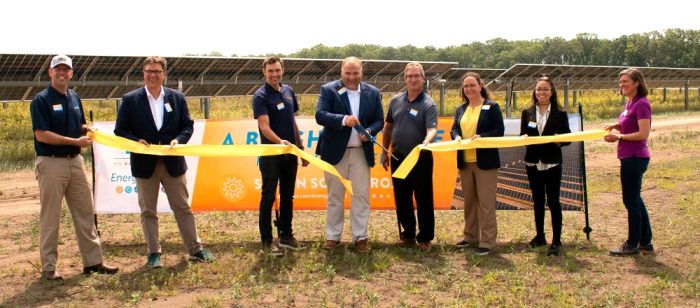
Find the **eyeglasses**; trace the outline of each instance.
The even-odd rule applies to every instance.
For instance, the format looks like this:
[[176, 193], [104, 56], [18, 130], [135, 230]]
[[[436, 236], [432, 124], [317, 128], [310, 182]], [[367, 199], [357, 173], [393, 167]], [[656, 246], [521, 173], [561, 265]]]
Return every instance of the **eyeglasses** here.
[[163, 70], [144, 70], [143, 72], [146, 74], [160, 74], [164, 72]]
[[405, 78], [408, 79], [417, 79], [422, 77], [422, 75], [418, 74], [413, 74], [409, 75], [405, 75]]

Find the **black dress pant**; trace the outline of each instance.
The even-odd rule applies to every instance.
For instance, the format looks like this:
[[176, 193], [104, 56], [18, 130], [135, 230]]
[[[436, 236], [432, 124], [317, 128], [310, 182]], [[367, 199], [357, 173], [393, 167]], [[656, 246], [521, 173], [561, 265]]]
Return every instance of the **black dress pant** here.
[[[400, 236], [403, 239], [411, 239], [415, 238], [418, 242], [431, 242], [434, 238], [434, 227], [435, 223], [434, 214], [433, 179], [432, 180], [433, 162], [432, 152], [428, 151], [421, 151], [419, 159], [415, 166], [405, 179], [392, 178], [397, 216], [399, 222], [403, 230]], [[398, 168], [405, 158], [405, 156], [399, 153], [394, 153], [399, 160], [392, 159], [391, 167], [392, 173]], [[419, 233], [416, 237], [416, 217], [414, 214], [414, 206], [413, 199], [415, 195]]]
[[275, 200], [278, 182], [279, 183], [280, 203], [279, 209], [280, 216], [276, 226], [282, 235], [292, 234], [293, 201], [298, 163], [298, 159], [295, 155], [289, 154], [269, 156], [261, 156], [259, 159], [259, 167], [261, 171], [262, 179], [262, 188], [261, 199], [259, 209], [259, 226], [262, 242], [271, 243], [273, 238], [272, 234], [271, 215], [272, 206]]
[[553, 234], [552, 243], [561, 244], [562, 216], [562, 210], [560, 202], [560, 187], [562, 175], [562, 169], [561, 164], [549, 169], [540, 171], [534, 166], [527, 166], [526, 169], [534, 203], [534, 210], [536, 233], [537, 237], [545, 238], [544, 225], [545, 210], [544, 207], [546, 194], [546, 202], [549, 208], [552, 220], [552, 224]]

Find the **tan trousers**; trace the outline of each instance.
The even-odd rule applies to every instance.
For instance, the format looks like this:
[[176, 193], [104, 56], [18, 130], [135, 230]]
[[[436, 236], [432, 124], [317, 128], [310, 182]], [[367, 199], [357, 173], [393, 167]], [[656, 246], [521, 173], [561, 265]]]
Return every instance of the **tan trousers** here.
[[159, 243], [159, 238], [157, 208], [159, 190], [162, 182], [163, 187], [176, 220], [183, 241], [189, 254], [193, 254], [202, 249], [201, 242], [197, 234], [196, 224], [194, 216], [191, 211], [188, 201], [189, 196], [186, 184], [186, 177], [184, 174], [178, 177], [174, 177], [170, 176], [162, 160], [158, 160], [153, 174], [149, 179], [141, 178], [136, 178], [138, 193], [138, 200], [141, 213], [141, 223], [144, 236], [148, 249], [148, 253], [161, 253], [161, 247]]
[[59, 228], [63, 198], [65, 197], [73, 222], [79, 249], [81, 253], [84, 267], [96, 265], [103, 262], [101, 247], [94, 220], [94, 208], [91, 189], [86, 176], [82, 155], [71, 158], [57, 158], [45, 156], [37, 156], [35, 164], [35, 174], [39, 184], [40, 200], [41, 207], [39, 219], [40, 229], [40, 257], [42, 271], [55, 271], [57, 266]]
[[[370, 211], [369, 197], [370, 177], [370, 170], [362, 148], [358, 147], [356, 148], [347, 148], [344, 155], [339, 163], [334, 166], [341, 175], [352, 182], [353, 195], [351, 196], [350, 213], [350, 219], [353, 242], [368, 238], [368, 223]], [[327, 186], [328, 192], [326, 224], [326, 239], [340, 241], [344, 223], [344, 207], [345, 189], [338, 178], [326, 172], [324, 176]]]
[[470, 243], [479, 243], [479, 247], [491, 249], [495, 246], [497, 235], [496, 202], [496, 193], [498, 174], [498, 169], [485, 170], [479, 169], [476, 163], [467, 163], [465, 168], [459, 170], [462, 188], [464, 195], [464, 217], [465, 221], [464, 234], [464, 240]]

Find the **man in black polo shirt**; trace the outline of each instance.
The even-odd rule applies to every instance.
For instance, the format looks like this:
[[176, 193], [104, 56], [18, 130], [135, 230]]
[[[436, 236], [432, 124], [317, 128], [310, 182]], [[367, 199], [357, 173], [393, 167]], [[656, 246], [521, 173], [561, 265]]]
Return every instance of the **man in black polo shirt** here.
[[59, 280], [63, 278], [57, 271], [57, 249], [63, 196], [70, 210], [84, 267], [83, 274], [99, 273], [114, 274], [119, 268], [104, 265], [100, 242], [94, 221], [94, 209], [91, 191], [84, 168], [83, 159], [80, 153], [80, 149], [90, 145], [93, 141], [84, 135], [88, 131], [80, 98], [74, 91], [68, 88], [68, 84], [73, 75], [72, 60], [64, 55], [57, 55], [52, 59], [48, 73], [51, 80], [50, 86], [33, 97], [30, 108], [34, 137], [34, 143], [37, 156], [35, 170], [40, 192], [40, 255], [42, 270], [42, 280]]
[[[259, 225], [263, 253], [275, 256], [281, 255], [279, 248], [272, 245], [273, 241], [271, 219], [271, 211], [275, 198], [278, 182], [280, 197], [280, 216], [276, 223], [279, 233], [279, 247], [288, 249], [297, 250], [303, 248], [294, 237], [292, 231], [293, 201], [298, 163], [298, 158], [291, 154], [270, 156], [261, 156], [258, 160], [262, 178], [262, 188], [259, 212]], [[264, 59], [262, 70], [267, 82], [255, 92], [253, 99], [254, 117], [257, 121], [261, 136], [262, 144], [277, 144], [286, 145], [293, 144], [304, 150], [295, 118], [295, 114], [299, 108], [293, 89], [287, 85], [281, 83], [284, 70], [282, 59], [276, 57]], [[307, 166], [308, 162], [302, 159], [302, 166]]]
[[[391, 160], [386, 150], [381, 155], [382, 164], [385, 169], [390, 165], [393, 174], [414, 147], [421, 144], [426, 145], [432, 142], [437, 133], [437, 114], [435, 101], [422, 90], [425, 77], [422, 65], [417, 62], [410, 62], [405, 67], [404, 76], [408, 91], [400, 93], [393, 97], [390, 103], [386, 117], [383, 136], [383, 143], [384, 147], [391, 150], [398, 160]], [[405, 179], [392, 178], [397, 215], [400, 224], [404, 230], [400, 236], [403, 245], [415, 246], [417, 240], [419, 249], [425, 251], [429, 249], [434, 238], [434, 206], [432, 172], [433, 168], [433, 159], [431, 151], [421, 151], [418, 162]], [[415, 192], [418, 226], [420, 231], [416, 237], [416, 219], [414, 215], [413, 198]]]

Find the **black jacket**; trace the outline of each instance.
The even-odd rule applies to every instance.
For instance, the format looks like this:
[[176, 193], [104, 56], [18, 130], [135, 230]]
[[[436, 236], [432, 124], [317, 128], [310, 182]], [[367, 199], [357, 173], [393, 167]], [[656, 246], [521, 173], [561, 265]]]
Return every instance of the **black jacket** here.
[[[549, 136], [557, 134], [565, 134], [571, 132], [569, 127], [568, 116], [566, 112], [557, 108], [551, 107], [550, 114], [544, 127], [542, 134], [540, 135], [536, 127], [531, 127], [527, 124], [531, 122], [536, 123], [535, 107], [533, 106], [522, 111], [520, 127], [520, 135], [527, 134], [528, 136]], [[536, 163], [540, 161], [550, 164], [558, 163], [562, 163], [562, 155], [561, 146], [569, 145], [571, 143], [547, 143], [545, 144], [530, 145], [526, 146], [526, 154], [524, 160], [529, 163]]]
[[[502, 115], [498, 104], [495, 101], [485, 100], [482, 106], [479, 116], [476, 133], [483, 137], [502, 137], [504, 134], [504, 124]], [[476, 149], [477, 161], [477, 166], [484, 170], [495, 169], [500, 167], [500, 160], [499, 153], [497, 148]], [[450, 134], [453, 140], [459, 135], [462, 139], [466, 139], [462, 135], [460, 121], [469, 103], [464, 103], [457, 108]], [[464, 151], [457, 151], [457, 165], [459, 169], [465, 168], [464, 155]], [[483, 106], [490, 106], [486, 110]]]

